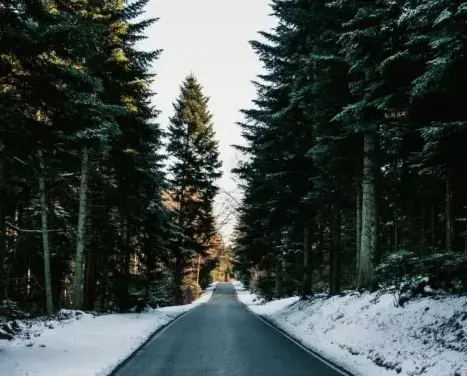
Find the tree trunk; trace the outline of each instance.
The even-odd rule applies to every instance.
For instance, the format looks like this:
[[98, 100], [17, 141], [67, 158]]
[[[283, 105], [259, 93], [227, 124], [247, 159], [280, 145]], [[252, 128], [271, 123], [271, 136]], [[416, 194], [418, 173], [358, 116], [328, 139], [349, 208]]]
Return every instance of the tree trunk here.
[[46, 301], [46, 305], [48, 316], [52, 315], [54, 311], [53, 307], [52, 284], [51, 279], [50, 250], [48, 232], [48, 221], [47, 204], [45, 182], [45, 166], [43, 158], [42, 150], [38, 150], [38, 157], [40, 170], [39, 175], [39, 191], [41, 207], [41, 220], [42, 232], [43, 250], [44, 270]]
[[376, 254], [377, 238], [377, 219], [374, 214], [377, 214], [376, 207], [375, 176], [376, 165], [375, 156], [376, 138], [374, 134], [369, 132], [364, 135], [364, 150], [363, 173], [362, 189], [363, 193], [362, 204], [362, 226], [360, 260], [358, 275], [358, 288], [367, 288], [371, 286], [373, 275], [373, 258]]
[[307, 216], [307, 219], [305, 220], [304, 233], [304, 242], [303, 275], [302, 296], [304, 297], [312, 295], [312, 270], [311, 253], [312, 249], [311, 238], [311, 225], [310, 221]]
[[[371, 246], [373, 258], [373, 265], [379, 265], [381, 261], [380, 244], [380, 237], [379, 230], [380, 232], [379, 204], [378, 205], [379, 199], [377, 195], [377, 174], [378, 172], [377, 163], [375, 160], [374, 165], [373, 174], [374, 174], [373, 197], [374, 198], [372, 208], [372, 221], [371, 232], [372, 246]], [[376, 147], [378, 147], [378, 142], [376, 142]]]
[[131, 304], [129, 291], [130, 285], [130, 271], [131, 257], [130, 232], [132, 228], [129, 215], [127, 216], [125, 221], [124, 230], [123, 253], [123, 260], [121, 280], [121, 292], [120, 311], [125, 312], [132, 307], [129, 305]]
[[[83, 308], [89, 310], [95, 310], [96, 302], [98, 294], [99, 293], [97, 283], [98, 259], [97, 255], [102, 254], [101, 249], [101, 242], [99, 237], [86, 247], [84, 267], [83, 299]], [[87, 214], [88, 222], [88, 227], [93, 228], [96, 215], [94, 214], [93, 216], [89, 209]], [[103, 217], [105, 212], [101, 211], [100, 213]], [[88, 201], [93, 202], [92, 197]], [[108, 218], [107, 216], [102, 218]], [[97, 220], [96, 222], [96, 228], [97, 226]]]
[[84, 300], [83, 304], [84, 308], [90, 310], [94, 310], [95, 303], [97, 294], [96, 287], [97, 278], [96, 271], [96, 260], [95, 253], [92, 249], [88, 249], [86, 253], [85, 271], [84, 291]]
[[[184, 215], [185, 187], [183, 182], [180, 191], [180, 195], [178, 223], [180, 234], [179, 238], [179, 242], [176, 256], [174, 272], [174, 304], [179, 305], [183, 304], [183, 295], [182, 291], [183, 277], [183, 267], [184, 261], [183, 256], [185, 239], [184, 236]], [[189, 142], [186, 138], [185, 146]]]
[[318, 233], [318, 244], [317, 261], [318, 275], [319, 281], [323, 281], [324, 277], [324, 246], [325, 248], [324, 241], [324, 233], [323, 226], [319, 224]]
[[83, 147], [82, 154], [82, 159], [81, 182], [80, 187], [79, 210], [76, 247], [75, 270], [73, 297], [73, 309], [81, 309], [83, 301], [82, 296], [83, 272], [84, 251], [85, 245], [86, 210], [87, 202], [87, 187], [89, 158], [87, 149]]
[[415, 199], [413, 199], [412, 201], [411, 199], [410, 211], [410, 215], [407, 217], [410, 218], [408, 225], [409, 229], [410, 248], [412, 249], [416, 249], [418, 245], [418, 242], [416, 234], [417, 234], [417, 203]]
[[446, 181], [446, 209], [445, 207], [446, 213], [446, 230], [445, 228], [446, 234], [446, 250], [448, 251], [452, 251], [452, 197], [449, 178], [447, 178]]
[[425, 241], [425, 207], [422, 202], [421, 215], [421, 236], [420, 243], [421, 257], [425, 256], [424, 255]]
[[330, 295], [335, 295], [340, 293], [341, 265], [341, 216], [340, 197], [336, 196], [334, 201], [332, 218], [332, 240], [331, 261], [330, 266], [331, 270], [330, 291]]
[[[185, 197], [186, 191], [185, 182], [186, 177], [185, 173], [181, 180], [181, 184], [179, 194], [179, 209], [178, 224], [180, 233], [179, 240], [179, 249], [176, 250], [176, 255], [174, 273], [174, 303], [177, 305], [183, 304], [183, 294], [182, 290], [184, 266], [184, 261], [185, 229], [184, 222], [185, 218], [184, 214], [185, 206]], [[189, 138], [190, 138], [188, 130], [187, 130], [184, 136], [184, 150], [186, 154], [189, 147]], [[185, 160], [182, 168], [186, 173], [186, 164], [189, 163]]]
[[281, 281], [282, 277], [282, 263], [281, 258], [276, 255], [275, 266], [275, 298], [278, 299], [282, 298], [282, 285]]
[[432, 247], [435, 247], [436, 245], [436, 217], [435, 204], [432, 204], [431, 207], [431, 243]]
[[392, 245], [392, 233], [391, 226], [387, 226], [387, 242], [386, 247], [389, 253], [390, 251], [391, 253]]
[[2, 299], [7, 299], [7, 293], [6, 268], [6, 222], [6, 188], [4, 180], [4, 161], [0, 158], [0, 302]]
[[[101, 270], [100, 285], [101, 286], [100, 290], [99, 305], [100, 309], [104, 310], [107, 308], [108, 304], [107, 296], [110, 289], [111, 284], [110, 280], [111, 276], [110, 269], [111, 258], [114, 253], [115, 247], [115, 239], [113, 229], [109, 226], [104, 237], [103, 250], [104, 248], [104, 255], [101, 266], [104, 270]], [[106, 218], [110, 218], [110, 209], [108, 209]]]
[[[467, 221], [466, 224], [464, 238], [464, 252], [467, 253]], [[467, 208], [467, 201], [466, 199], [466, 203], [464, 207], [465, 208]]]
[[398, 215], [397, 206], [395, 206], [394, 211], [394, 252], [397, 252], [398, 250], [399, 237], [398, 236]]
[[362, 194], [361, 190], [362, 186], [361, 178], [359, 177], [357, 178], [356, 191], [356, 246], [356, 264], [357, 276], [360, 269], [360, 261], [361, 243], [362, 221]]
[[183, 268], [182, 265], [182, 258], [181, 251], [176, 257], [175, 263], [174, 278], [174, 303], [175, 305], [179, 305], [183, 304], [182, 283]]
[[[19, 234], [14, 237], [14, 244], [13, 244], [17, 266], [15, 274], [16, 283], [15, 291], [20, 291], [23, 299], [27, 302], [28, 298], [27, 287], [27, 281], [29, 258], [29, 247], [24, 246], [24, 237]], [[27, 227], [27, 216], [24, 203], [17, 203], [15, 211], [15, 225], [19, 228], [23, 228]], [[6, 287], [6, 292], [8, 292], [9, 284]]]
[[201, 265], [201, 254], [198, 254], [197, 267], [197, 275], [196, 282], [198, 286], [199, 284], [200, 271]]

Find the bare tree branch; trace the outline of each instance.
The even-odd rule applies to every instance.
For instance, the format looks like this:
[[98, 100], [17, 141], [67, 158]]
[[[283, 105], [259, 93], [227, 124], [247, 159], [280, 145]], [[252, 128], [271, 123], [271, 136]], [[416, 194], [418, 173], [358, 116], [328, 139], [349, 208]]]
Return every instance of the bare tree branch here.
[[17, 156], [13, 157], [13, 159], [19, 162], [24, 165], [26, 165], [28, 164], [17, 157], [15, 157]]
[[[7, 221], [6, 220], [5, 224], [12, 229], [13, 229], [19, 232], [30, 233], [34, 233], [41, 234], [42, 232], [42, 230], [23, 229], [20, 228]], [[48, 230], [48, 232], [59, 232], [64, 231], [61, 229], [50, 229], [52, 230]]]
[[232, 200], [234, 201], [235, 205], [239, 206], [242, 204], [234, 197], [233, 196], [233, 195], [224, 189], [222, 188], [219, 189]]

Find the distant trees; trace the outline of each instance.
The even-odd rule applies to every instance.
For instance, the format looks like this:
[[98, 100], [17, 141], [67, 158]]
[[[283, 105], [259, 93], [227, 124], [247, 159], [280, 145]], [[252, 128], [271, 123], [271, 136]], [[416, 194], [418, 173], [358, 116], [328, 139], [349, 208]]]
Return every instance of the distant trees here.
[[234, 256], [231, 248], [226, 245], [221, 235], [219, 234], [215, 234], [208, 249], [207, 256], [207, 262], [213, 265], [209, 268], [210, 278], [211, 280], [221, 282], [227, 282], [231, 276], [233, 278]]
[[253, 274], [255, 286], [267, 297], [301, 293], [304, 297], [316, 290], [327, 290], [332, 294], [339, 293], [343, 287], [375, 288], [390, 277], [388, 269], [430, 275], [434, 264], [453, 275], [443, 286], [453, 288], [452, 278], [459, 278], [465, 261], [462, 254], [466, 248], [465, 213], [466, 182], [461, 171], [465, 159], [463, 145], [466, 114], [457, 100], [466, 77], [463, 73], [466, 3], [446, 1], [330, 1], [274, 0], [271, 6], [279, 24], [272, 32], [260, 32], [262, 40], [250, 42], [267, 72], [258, 77], [256, 107], [244, 111], [246, 121], [241, 125], [247, 146], [237, 146], [251, 157], [235, 170], [242, 180], [244, 194], [236, 236], [237, 269], [247, 278]]

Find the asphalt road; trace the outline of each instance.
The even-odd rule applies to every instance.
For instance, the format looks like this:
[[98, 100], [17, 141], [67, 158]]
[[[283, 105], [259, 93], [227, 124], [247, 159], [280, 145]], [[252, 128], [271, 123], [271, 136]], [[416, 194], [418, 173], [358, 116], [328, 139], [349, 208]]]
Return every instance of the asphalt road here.
[[217, 284], [215, 293], [209, 302], [189, 312], [165, 330], [159, 333], [116, 373], [116, 376], [304, 376], [341, 376], [341, 374], [315, 358], [300, 347], [261, 321], [237, 301], [233, 286], [229, 283]]

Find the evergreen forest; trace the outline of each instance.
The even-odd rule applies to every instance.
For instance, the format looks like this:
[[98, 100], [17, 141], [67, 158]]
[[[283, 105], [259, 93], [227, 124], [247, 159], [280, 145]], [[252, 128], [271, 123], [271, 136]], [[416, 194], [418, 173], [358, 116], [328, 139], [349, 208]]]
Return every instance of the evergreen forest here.
[[167, 125], [159, 123], [160, 111], [154, 106], [152, 86], [158, 88], [154, 64], [164, 52], [155, 45], [151, 52], [138, 48], [149, 27], [159, 20], [145, 17], [146, 0], [0, 0], [0, 316], [17, 309], [48, 316], [63, 308], [103, 312], [121, 312], [188, 303], [196, 299], [210, 282], [237, 279], [266, 300], [299, 295], [305, 299], [318, 292], [335, 295], [347, 290], [376, 290], [403, 283], [401, 300], [425, 292], [424, 285], [454, 293], [467, 291], [467, 109], [462, 95], [467, 84], [467, 1], [443, 0], [272, 0], [270, 10], [277, 23], [273, 29], [261, 31], [250, 44], [264, 70], [253, 82], [257, 94], [250, 107], [241, 110], [237, 127], [244, 141], [233, 146], [241, 156], [233, 173], [238, 182], [239, 199], [235, 199], [235, 228], [231, 239], [224, 239], [215, 201], [224, 187], [219, 186], [223, 166], [208, 97], [195, 74], [188, 74], [180, 84]]

